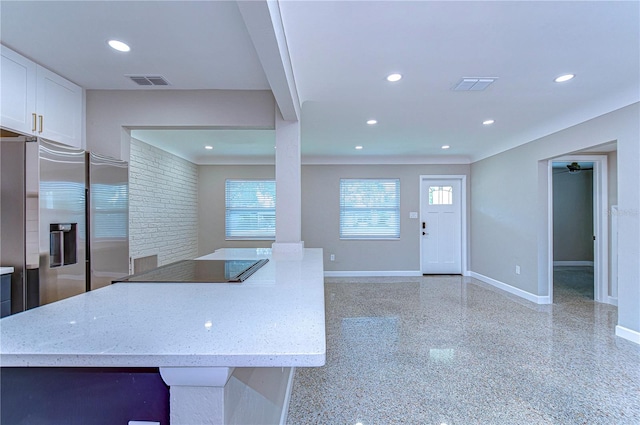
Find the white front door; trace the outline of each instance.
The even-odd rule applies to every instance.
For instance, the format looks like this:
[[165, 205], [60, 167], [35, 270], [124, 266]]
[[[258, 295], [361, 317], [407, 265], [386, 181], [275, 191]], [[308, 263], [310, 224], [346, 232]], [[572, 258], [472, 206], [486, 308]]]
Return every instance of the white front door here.
[[421, 221], [420, 225], [421, 239], [421, 270], [423, 274], [462, 274], [462, 260], [462, 208], [461, 179], [440, 179], [436, 180], [421, 179]]

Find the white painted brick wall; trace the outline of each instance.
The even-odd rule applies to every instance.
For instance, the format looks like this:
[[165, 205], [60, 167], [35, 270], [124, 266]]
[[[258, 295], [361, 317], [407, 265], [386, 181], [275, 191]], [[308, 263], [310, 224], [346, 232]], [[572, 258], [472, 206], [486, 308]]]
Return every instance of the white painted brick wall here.
[[180, 260], [198, 257], [198, 213], [197, 186], [198, 172], [197, 165], [132, 138], [130, 162], [130, 210], [129, 214], [130, 226], [130, 255], [134, 258], [154, 254], [158, 254], [158, 266]]

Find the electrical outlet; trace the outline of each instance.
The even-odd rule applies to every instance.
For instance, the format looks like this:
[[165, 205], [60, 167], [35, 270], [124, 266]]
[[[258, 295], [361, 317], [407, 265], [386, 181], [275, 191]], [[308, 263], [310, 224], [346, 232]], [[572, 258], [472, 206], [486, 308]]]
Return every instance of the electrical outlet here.
[[521, 266], [517, 265], [515, 267], [515, 272], [518, 276], [520, 273], [520, 267]]
[[330, 256], [330, 261], [335, 261], [335, 256], [336, 255], [332, 254]]

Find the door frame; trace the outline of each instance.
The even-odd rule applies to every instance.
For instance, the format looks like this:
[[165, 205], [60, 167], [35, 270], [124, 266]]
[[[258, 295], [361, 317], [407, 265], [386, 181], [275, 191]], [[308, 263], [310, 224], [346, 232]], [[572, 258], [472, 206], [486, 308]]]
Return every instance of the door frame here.
[[548, 170], [548, 217], [548, 243], [547, 250], [548, 254], [547, 273], [549, 303], [553, 304], [553, 242], [554, 238], [553, 229], [553, 162], [590, 162], [594, 163], [593, 170], [593, 231], [596, 238], [594, 246], [594, 301], [604, 303], [613, 303], [609, 289], [609, 249], [608, 212], [608, 155], [566, 155], [550, 159], [547, 166]]
[[[419, 186], [419, 217], [422, 217], [422, 207], [423, 195], [426, 182], [434, 180], [459, 180], [461, 189], [461, 271], [463, 276], [469, 276], [468, 264], [467, 227], [467, 219], [468, 215], [467, 204], [467, 175], [420, 175]], [[422, 255], [423, 247], [420, 229], [418, 228], [417, 236], [419, 241], [419, 253], [420, 273], [423, 274]]]

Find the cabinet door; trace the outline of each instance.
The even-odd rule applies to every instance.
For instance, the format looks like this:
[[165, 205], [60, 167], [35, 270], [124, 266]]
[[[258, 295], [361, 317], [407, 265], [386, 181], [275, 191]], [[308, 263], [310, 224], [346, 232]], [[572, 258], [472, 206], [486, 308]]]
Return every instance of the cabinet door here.
[[37, 65], [37, 93], [36, 108], [38, 115], [38, 135], [51, 140], [59, 142], [72, 147], [81, 148], [82, 112], [82, 89], [78, 86], [50, 71]]
[[0, 69], [0, 97], [1, 101], [0, 114], [0, 124], [4, 127], [25, 134], [32, 134], [35, 130], [34, 114], [36, 110], [36, 64], [5, 47], [0, 45], [1, 56]]

